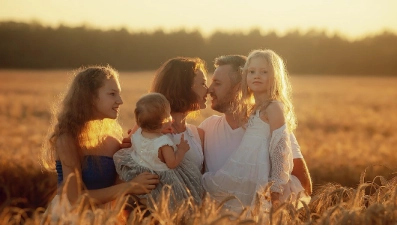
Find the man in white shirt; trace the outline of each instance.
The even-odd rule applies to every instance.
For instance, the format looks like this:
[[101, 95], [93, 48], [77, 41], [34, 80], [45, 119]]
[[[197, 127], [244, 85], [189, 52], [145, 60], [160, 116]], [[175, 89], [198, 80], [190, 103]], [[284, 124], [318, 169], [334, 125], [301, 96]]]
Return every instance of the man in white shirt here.
[[[241, 126], [236, 115], [237, 105], [240, 104], [241, 97], [237, 91], [241, 82], [241, 72], [240, 68], [244, 66], [246, 60], [246, 56], [236, 55], [228, 55], [219, 57], [215, 59], [215, 70], [213, 75], [212, 82], [208, 90], [209, 93], [212, 98], [211, 107], [214, 110], [224, 114], [220, 116], [216, 115], [211, 116], [203, 121], [198, 127], [205, 131], [204, 145], [205, 167], [208, 172], [216, 172], [222, 167], [229, 157], [239, 146], [245, 131]], [[308, 194], [311, 195], [312, 191], [312, 185], [309, 173], [304, 159], [302, 155], [298, 144], [294, 135], [291, 135], [294, 167], [292, 173], [298, 178]]]

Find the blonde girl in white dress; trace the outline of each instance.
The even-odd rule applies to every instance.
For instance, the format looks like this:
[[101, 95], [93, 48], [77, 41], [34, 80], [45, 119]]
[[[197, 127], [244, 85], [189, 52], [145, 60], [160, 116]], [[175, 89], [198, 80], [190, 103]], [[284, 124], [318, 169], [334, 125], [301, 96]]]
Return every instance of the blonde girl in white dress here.
[[[268, 212], [272, 206], [276, 206], [291, 197], [294, 201], [299, 195], [302, 200], [307, 202], [311, 199], [304, 193], [304, 189], [297, 177], [291, 175], [293, 167], [290, 134], [296, 127], [296, 120], [291, 99], [291, 87], [283, 61], [273, 50], [254, 50], [249, 55], [243, 70], [243, 77], [241, 86], [243, 97], [248, 103], [247, 115], [249, 116], [245, 134], [239, 148], [230, 157], [223, 167], [215, 173], [204, 173], [203, 178], [203, 185], [205, 189], [213, 198], [219, 202], [229, 196], [234, 196], [238, 198], [226, 202], [224, 208], [239, 212], [246, 208], [251, 209], [258, 204], [261, 212]], [[272, 183], [270, 189], [265, 188]]]

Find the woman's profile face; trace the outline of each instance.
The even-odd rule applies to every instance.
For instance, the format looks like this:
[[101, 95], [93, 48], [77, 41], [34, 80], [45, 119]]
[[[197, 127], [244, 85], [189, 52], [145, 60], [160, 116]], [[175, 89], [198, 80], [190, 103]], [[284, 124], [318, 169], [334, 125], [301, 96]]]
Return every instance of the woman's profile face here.
[[192, 89], [198, 96], [198, 102], [200, 106], [200, 109], [205, 109], [206, 107], [206, 100], [208, 88], [207, 85], [207, 80], [206, 76], [202, 70], [200, 69], [195, 73], [196, 75], [194, 78]]
[[116, 119], [118, 115], [120, 105], [123, 104], [120, 93], [121, 91], [119, 82], [115, 79], [104, 80], [104, 84], [98, 91], [98, 97], [95, 102], [94, 107], [95, 118], [100, 119], [110, 118], [111, 119]]

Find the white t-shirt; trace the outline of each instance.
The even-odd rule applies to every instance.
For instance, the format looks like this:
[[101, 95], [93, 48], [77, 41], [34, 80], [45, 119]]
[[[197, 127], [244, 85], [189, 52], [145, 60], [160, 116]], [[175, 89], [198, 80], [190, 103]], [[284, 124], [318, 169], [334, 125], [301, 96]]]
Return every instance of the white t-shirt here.
[[[206, 172], [215, 172], [219, 170], [224, 164], [233, 152], [236, 151], [240, 144], [245, 132], [245, 130], [241, 127], [233, 130], [227, 122], [225, 116], [213, 115], [203, 121], [199, 126], [199, 128], [203, 129], [205, 133], [204, 146], [204, 152], [205, 166]], [[303, 158], [300, 149], [299, 145], [294, 135], [292, 133], [290, 139], [291, 139], [292, 147], [293, 158]]]

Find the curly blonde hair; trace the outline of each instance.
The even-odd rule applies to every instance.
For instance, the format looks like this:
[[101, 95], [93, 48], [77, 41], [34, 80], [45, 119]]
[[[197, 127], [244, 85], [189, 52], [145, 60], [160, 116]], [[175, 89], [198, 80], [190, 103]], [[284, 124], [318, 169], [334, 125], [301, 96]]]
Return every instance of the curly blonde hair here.
[[52, 127], [46, 140], [43, 145], [42, 154], [42, 163], [45, 168], [53, 169], [57, 157], [56, 144], [59, 138], [64, 135], [68, 136], [74, 143], [67, 143], [77, 148], [77, 154], [80, 158], [80, 165], [84, 166], [83, 156], [83, 152], [90, 150], [95, 150], [95, 146], [101, 144], [105, 137], [110, 135], [119, 139], [122, 137], [122, 130], [120, 125], [116, 119], [111, 119], [95, 120], [94, 115], [94, 108], [95, 102], [98, 96], [98, 91], [104, 84], [105, 80], [113, 79], [117, 81], [119, 76], [117, 72], [109, 66], [92, 66], [85, 68], [81, 68], [76, 71], [67, 91], [67, 92], [60, 97], [61, 101], [54, 106], [53, 111]]
[[276, 100], [282, 102], [284, 106], [284, 114], [287, 127], [290, 132], [297, 128], [297, 123], [293, 105], [292, 102], [292, 87], [290, 82], [289, 77], [285, 64], [283, 60], [278, 54], [271, 50], [265, 49], [267, 50], [254, 50], [248, 55], [246, 63], [243, 69], [242, 90], [243, 98], [247, 105], [251, 106], [247, 108], [249, 109], [247, 116], [251, 114], [253, 109], [257, 108], [254, 101], [252, 91], [248, 88], [247, 79], [247, 70], [250, 63], [253, 58], [261, 57], [267, 61], [274, 75], [271, 79], [270, 88], [270, 98], [265, 100], [269, 103], [273, 100]]

